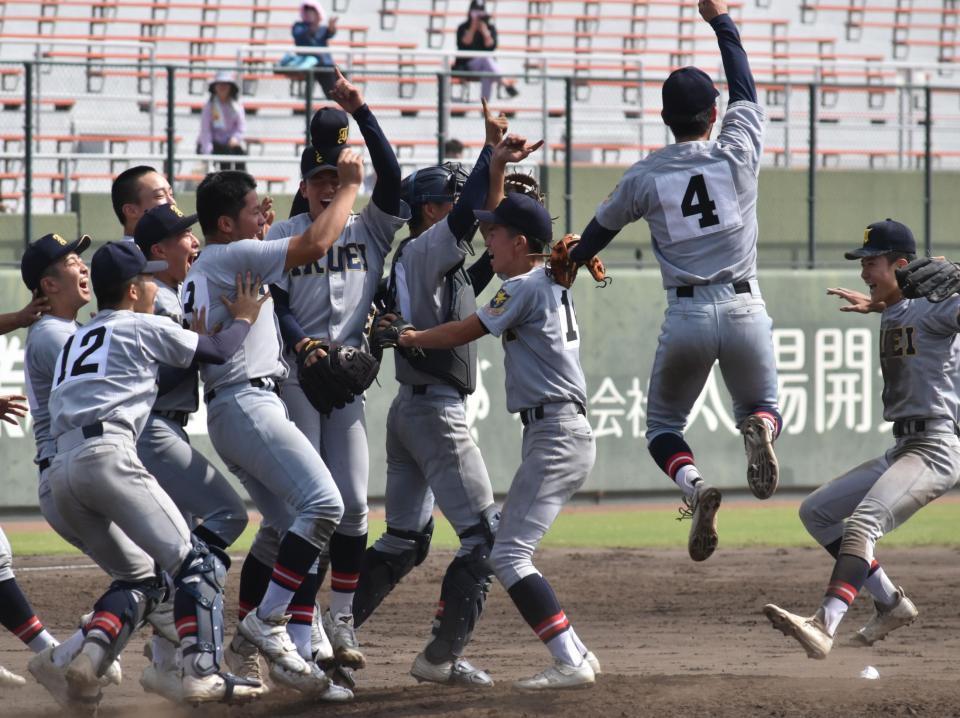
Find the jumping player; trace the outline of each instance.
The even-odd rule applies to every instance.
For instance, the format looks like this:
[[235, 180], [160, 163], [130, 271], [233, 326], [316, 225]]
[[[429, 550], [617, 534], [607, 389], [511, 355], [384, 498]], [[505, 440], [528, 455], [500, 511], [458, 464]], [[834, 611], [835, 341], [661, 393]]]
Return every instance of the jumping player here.
[[772, 341], [772, 326], [756, 279], [757, 225], [756, 204], [765, 115], [759, 104], [747, 57], [724, 0], [701, 0], [698, 9], [716, 33], [730, 92], [730, 101], [716, 141], [708, 138], [717, 119], [717, 91], [708, 75], [693, 66], [674, 71], [663, 84], [663, 118], [677, 142], [648, 156], [630, 168], [587, 226], [570, 258], [582, 262], [602, 250], [624, 226], [642, 217], [647, 220], [669, 301], [651, 374], [647, 413], [647, 446], [656, 463], [682, 489], [686, 506], [681, 515], [692, 518], [688, 547], [692, 560], [706, 560], [717, 546], [716, 514], [721, 501], [721, 491], [708, 485], [694, 462], [693, 451], [682, 437], [689, 414], [717, 360], [733, 400], [735, 417], [744, 439], [748, 462], [747, 481], [754, 495], [764, 500], [775, 493], [779, 472], [772, 445], [782, 426], [777, 401], [777, 377]]
[[236, 301], [224, 300], [236, 321], [216, 337], [201, 337], [164, 318], [152, 316], [156, 288], [151, 275], [166, 268], [165, 263], [149, 263], [134, 243], [107, 243], [92, 258], [92, 282], [98, 302], [98, 315], [69, 339], [58, 357], [50, 398], [51, 434], [58, 448], [48, 478], [57, 509], [91, 556], [115, 580], [95, 604], [93, 618], [86, 626], [82, 650], [64, 670], [69, 693], [93, 715], [100, 701], [100, 678], [123, 649], [135, 629], [172, 590], [158, 570], [170, 577], [175, 587], [174, 613], [183, 656], [182, 695], [189, 702], [251, 699], [261, 694], [261, 685], [222, 673], [222, 593], [228, 559], [223, 552], [192, 537], [182, 515], [141, 463], [134, 448], [155, 397], [159, 364], [187, 367], [199, 360], [221, 364], [238, 349], [257, 317], [262, 300], [237, 278]]
[[960, 380], [960, 299], [956, 294], [941, 303], [903, 297], [895, 272], [917, 257], [913, 232], [901, 223], [889, 219], [867, 226], [863, 246], [844, 255], [861, 263], [861, 277], [869, 289], [869, 296], [842, 288], [827, 291], [849, 302], [841, 311], [880, 312], [880, 361], [884, 384], [883, 395], [884, 419], [893, 423], [894, 445], [881, 456], [863, 463], [820, 487], [802, 502], [799, 515], [808, 531], [836, 560], [823, 601], [813, 617], [801, 617], [770, 603], [762, 609], [775, 628], [796, 639], [811, 658], [823, 659], [830, 653], [839, 623], [862, 587], [866, 587], [875, 600], [875, 615], [855, 635], [854, 642], [867, 646], [914, 620], [919, 613], [910, 599], [888, 578], [875, 559], [875, 545], [880, 538], [908, 520], [917, 511], [957, 485], [960, 474], [960, 401], [957, 390]]
[[[330, 97], [344, 109], [327, 108], [315, 115], [311, 134], [322, 134], [336, 139], [332, 144], [306, 147], [302, 155], [300, 192], [308, 199], [309, 211], [272, 225], [266, 239], [271, 240], [300, 234], [323, 213], [340, 186], [336, 160], [346, 146], [349, 113], [357, 123], [368, 149], [377, 178], [370, 201], [360, 214], [351, 214], [342, 233], [321, 261], [295, 267], [271, 288], [292, 373], [280, 392], [291, 419], [316, 448], [333, 477], [344, 503], [344, 515], [329, 542], [329, 563], [331, 571], [330, 607], [324, 621], [330, 633], [333, 655], [338, 664], [354, 670], [366, 664], [355, 635], [352, 605], [367, 541], [369, 455], [363, 397], [325, 416], [311, 405], [297, 381], [295, 353], [311, 338], [323, 338], [347, 346], [362, 347], [366, 322], [396, 231], [411, 217], [400, 197], [401, 171], [394, 151], [360, 92], [338, 72]], [[314, 659], [311, 634], [319, 576], [309, 575], [300, 596], [295, 597], [288, 630], [304, 659]], [[265, 590], [282, 534], [294, 517], [279, 525], [264, 521], [251, 549], [252, 559], [260, 562], [261, 591]]]
[[579, 359], [580, 337], [571, 293], [552, 281], [544, 269], [542, 255], [552, 240], [551, 218], [545, 208], [529, 196], [511, 193], [492, 211], [474, 211], [479, 220], [491, 223], [485, 240], [494, 273], [508, 278], [489, 304], [468, 317], [420, 331], [407, 331], [400, 336], [401, 348], [450, 349], [491, 334], [502, 337], [505, 356], [507, 410], [519, 415], [524, 426], [522, 460], [506, 497], [489, 561], [520, 613], [553, 655], [554, 664], [531, 678], [517, 681], [516, 688], [534, 691], [575, 687], [594, 683], [600, 663], [578, 638], [550, 585], [532, 563], [533, 552], [570, 497], [583, 485], [595, 461], [595, 441], [585, 416], [586, 385]]
[[[300, 656], [286, 629], [292, 600], [340, 520], [344, 506], [332, 477], [313, 445], [289, 419], [276, 390], [288, 371], [281, 354], [281, 339], [271, 300], [253, 327], [241, 351], [221, 367], [202, 366], [209, 435], [218, 453], [242, 482], [267, 524], [289, 527], [281, 539], [267, 589], [253, 603], [238, 629], [247, 643], [233, 641], [225, 656], [233, 669], [247, 676], [259, 672], [257, 651], [266, 655], [274, 681], [329, 699], [349, 699], [353, 694], [332, 685], [316, 664]], [[276, 284], [292, 269], [322, 260], [342, 232], [362, 180], [362, 163], [356, 153], [346, 148], [338, 157], [339, 188], [323, 213], [300, 234], [269, 242], [252, 239], [263, 232], [265, 220], [253, 178], [244, 172], [226, 171], [210, 174], [197, 189], [197, 208], [207, 246], [189, 270], [181, 292], [185, 318], [190, 320], [204, 312], [207, 327], [228, 319], [225, 307], [217, 298], [237, 272], [255, 272], [269, 284]], [[241, 573], [240, 602], [249, 601], [249, 556]]]

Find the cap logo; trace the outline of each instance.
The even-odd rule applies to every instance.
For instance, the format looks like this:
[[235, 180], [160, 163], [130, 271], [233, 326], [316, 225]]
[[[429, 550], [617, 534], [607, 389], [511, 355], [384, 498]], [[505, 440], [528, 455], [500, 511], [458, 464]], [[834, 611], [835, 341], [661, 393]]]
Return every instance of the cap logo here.
[[178, 216], [178, 217], [183, 218], [184, 216], [183, 212], [174, 204], [169, 206], [172, 212]]
[[338, 136], [337, 143], [342, 144], [346, 143], [348, 138], [348, 127], [342, 127], [338, 132]]
[[869, 240], [869, 236], [871, 229], [872, 228], [868, 227], [864, 230], [864, 236], [863, 243], [864, 245], [868, 244]]
[[322, 156], [320, 152], [319, 151], [315, 151], [315, 155], [314, 160], [315, 160], [315, 164], [320, 165], [324, 164], [324, 161]]
[[54, 234], [53, 233], [52, 238], [62, 246], [66, 246], [68, 243], [65, 239], [58, 234]]

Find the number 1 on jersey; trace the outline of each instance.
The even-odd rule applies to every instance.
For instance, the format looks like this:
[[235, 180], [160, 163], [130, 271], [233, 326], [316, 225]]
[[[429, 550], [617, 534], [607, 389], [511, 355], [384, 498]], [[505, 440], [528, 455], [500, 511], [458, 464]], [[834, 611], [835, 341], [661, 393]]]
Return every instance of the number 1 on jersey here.
[[568, 294], [568, 290], [554, 284], [553, 289], [557, 303], [557, 312], [560, 325], [560, 335], [565, 349], [574, 348], [579, 346], [579, 330], [572, 301]]
[[691, 177], [681, 204], [681, 209], [684, 217], [700, 215], [699, 225], [702, 229], [720, 224], [720, 219], [716, 213], [716, 204], [710, 197], [708, 193], [704, 175], [699, 174]]

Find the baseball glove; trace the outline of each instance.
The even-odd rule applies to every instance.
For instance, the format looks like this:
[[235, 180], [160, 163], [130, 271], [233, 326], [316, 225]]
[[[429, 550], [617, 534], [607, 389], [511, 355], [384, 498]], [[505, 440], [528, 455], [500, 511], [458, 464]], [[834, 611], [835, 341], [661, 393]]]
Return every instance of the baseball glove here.
[[[363, 350], [320, 339], [309, 339], [297, 353], [298, 374], [300, 386], [311, 403], [320, 413], [329, 414], [335, 409], [342, 408], [369, 387], [376, 378], [380, 365], [375, 357]], [[326, 353], [310, 365], [305, 364], [308, 359], [321, 350]]]
[[585, 266], [600, 286], [605, 287], [612, 280], [606, 276], [605, 268], [601, 260], [595, 256], [583, 263], [579, 263], [570, 258], [570, 253], [580, 240], [580, 236], [575, 234], [566, 234], [563, 238], [557, 241], [552, 248], [548, 262], [547, 271], [556, 283], [568, 289], [574, 283], [579, 266]]
[[930, 301], [934, 303], [942, 302], [960, 290], [960, 266], [946, 260], [926, 257], [922, 257], [912, 262], [905, 267], [896, 271], [897, 281], [905, 297], [912, 298], [926, 297]]
[[399, 338], [404, 331], [416, 329], [398, 313], [391, 313], [377, 314], [374, 320], [370, 338], [371, 352], [375, 354], [380, 353], [386, 348], [394, 348], [407, 358], [424, 356], [423, 350], [419, 348], [404, 348], [399, 346]]

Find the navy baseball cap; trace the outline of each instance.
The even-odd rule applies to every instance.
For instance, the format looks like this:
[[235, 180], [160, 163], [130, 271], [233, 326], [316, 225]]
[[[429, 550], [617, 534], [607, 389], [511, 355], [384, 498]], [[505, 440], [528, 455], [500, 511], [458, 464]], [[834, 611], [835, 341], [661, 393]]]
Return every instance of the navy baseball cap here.
[[73, 242], [69, 242], [58, 234], [52, 233], [44, 236], [28, 245], [21, 259], [21, 276], [28, 289], [35, 291], [39, 288], [41, 277], [47, 268], [72, 252], [80, 254], [90, 246], [92, 239], [85, 234]]
[[534, 199], [526, 195], [517, 193], [510, 193], [504, 198], [493, 211], [474, 210], [474, 214], [477, 219], [484, 222], [512, 227], [526, 236], [528, 240], [538, 243], [542, 247], [549, 246], [552, 240], [552, 220], [546, 208]]
[[146, 257], [150, 255], [150, 247], [168, 238], [179, 236], [197, 222], [198, 214], [186, 215], [174, 204], [164, 204], [152, 208], [146, 211], [137, 223], [134, 234], [134, 241]]
[[339, 108], [331, 107], [325, 107], [316, 111], [311, 120], [310, 127], [311, 144], [317, 147], [326, 147], [346, 144], [349, 133], [349, 119], [347, 113]]
[[669, 75], [662, 88], [662, 94], [663, 114], [669, 118], [693, 116], [706, 109], [713, 106], [719, 93], [710, 77], [703, 71], [695, 67], [689, 66], [676, 70]]
[[133, 241], [107, 242], [96, 251], [92, 258], [91, 265], [92, 282], [95, 294], [100, 295], [104, 290], [127, 281], [141, 274], [153, 274], [167, 269], [168, 263], [162, 260], [148, 261], [138, 246]]
[[345, 144], [319, 147], [309, 146], [302, 151], [300, 166], [302, 178], [306, 180], [323, 170], [337, 170], [337, 165], [340, 154], [346, 147]]
[[864, 231], [863, 245], [858, 249], [845, 253], [845, 258], [849, 260], [860, 259], [864, 257], [879, 256], [894, 252], [916, 255], [916, 243], [912, 231], [905, 225], [888, 217], [886, 220], [870, 224]]

